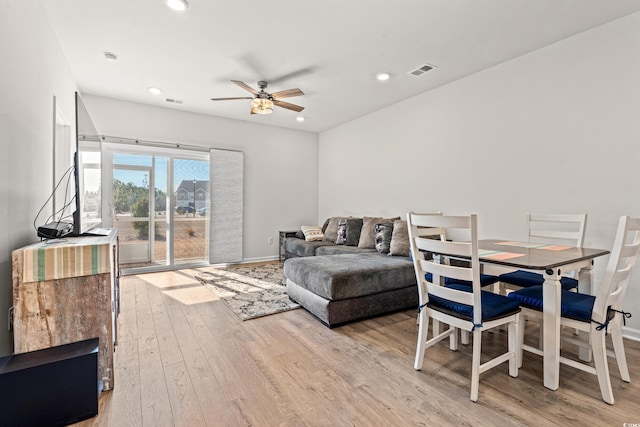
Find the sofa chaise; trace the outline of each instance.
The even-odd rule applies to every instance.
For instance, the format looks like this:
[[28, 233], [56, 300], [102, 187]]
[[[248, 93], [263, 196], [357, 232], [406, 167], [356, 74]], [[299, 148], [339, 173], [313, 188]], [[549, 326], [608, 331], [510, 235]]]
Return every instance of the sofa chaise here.
[[[339, 234], [346, 220], [359, 220], [355, 218], [334, 218], [329, 219], [322, 228], [323, 239], [309, 241], [296, 237], [285, 238], [283, 244], [286, 256], [284, 267], [288, 295], [328, 327], [335, 327], [352, 321], [389, 313], [418, 306], [418, 292], [413, 264], [409, 256], [409, 246], [406, 222], [396, 218], [367, 217], [360, 219], [361, 238], [340, 242]], [[335, 239], [333, 228], [334, 223], [338, 226]]]

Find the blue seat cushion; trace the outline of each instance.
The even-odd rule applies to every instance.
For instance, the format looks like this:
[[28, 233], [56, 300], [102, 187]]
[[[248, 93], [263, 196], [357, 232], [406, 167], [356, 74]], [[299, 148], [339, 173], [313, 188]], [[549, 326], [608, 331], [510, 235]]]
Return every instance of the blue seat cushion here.
[[[520, 309], [518, 301], [501, 295], [486, 291], [481, 291], [482, 317], [482, 321], [486, 321], [501, 318], [518, 312]], [[473, 306], [462, 304], [436, 296], [429, 294], [429, 300], [428, 307], [461, 318], [472, 321], [474, 312]], [[460, 291], [471, 292], [472, 290], [469, 286], [461, 284], [451, 284], [446, 287]]]
[[[536, 273], [520, 270], [514, 272], [505, 274], [499, 276], [499, 280], [502, 282], [507, 283], [524, 288], [535, 286], [543, 285], [544, 281], [543, 275]], [[562, 277], [560, 281], [561, 283], [562, 289], [567, 290], [578, 288], [578, 280], [568, 277]]]
[[[590, 322], [595, 299], [593, 295], [581, 294], [566, 290], [561, 290], [561, 316], [581, 321]], [[540, 311], [543, 309], [543, 286], [532, 286], [534, 287], [524, 288], [510, 293], [508, 297], [518, 301], [522, 306]]]
[[[495, 283], [499, 281], [499, 277], [491, 275], [480, 274], [480, 278], [481, 286], [484, 287]], [[458, 284], [464, 285], [469, 287], [473, 284], [469, 281], [467, 281], [446, 277], [445, 278], [445, 286], [449, 285]], [[426, 280], [432, 282], [432, 273], [426, 273], [425, 276]]]

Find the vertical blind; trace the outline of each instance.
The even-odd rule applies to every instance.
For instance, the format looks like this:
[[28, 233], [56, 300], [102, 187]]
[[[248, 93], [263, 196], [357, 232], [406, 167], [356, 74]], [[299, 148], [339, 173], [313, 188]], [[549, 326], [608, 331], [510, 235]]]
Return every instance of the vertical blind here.
[[221, 263], [242, 262], [243, 256], [243, 152], [215, 149], [210, 149], [210, 160], [211, 212], [210, 216], [211, 220], [209, 245], [210, 263], [214, 264]]

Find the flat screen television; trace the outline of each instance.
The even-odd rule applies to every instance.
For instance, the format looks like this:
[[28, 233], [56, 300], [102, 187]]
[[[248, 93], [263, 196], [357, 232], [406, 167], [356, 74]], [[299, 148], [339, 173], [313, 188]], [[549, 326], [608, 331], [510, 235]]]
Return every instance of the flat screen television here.
[[76, 131], [76, 151], [74, 157], [75, 194], [75, 211], [73, 215], [73, 235], [78, 235], [92, 234], [91, 230], [102, 225], [101, 200], [102, 196], [101, 173], [102, 175], [101, 139], [78, 92], [75, 92]]

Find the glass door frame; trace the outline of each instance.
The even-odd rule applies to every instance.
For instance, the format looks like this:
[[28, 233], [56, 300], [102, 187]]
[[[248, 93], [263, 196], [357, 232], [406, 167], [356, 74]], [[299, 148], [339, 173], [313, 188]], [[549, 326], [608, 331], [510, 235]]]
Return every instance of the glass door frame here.
[[[120, 170], [129, 171], [144, 172], [148, 174], [148, 203], [149, 211], [146, 219], [148, 222], [147, 261], [153, 264], [154, 258], [154, 252], [155, 232], [152, 231], [155, 230], [155, 190], [154, 167], [155, 159], [152, 159], [152, 166], [126, 165], [111, 165], [112, 170]], [[111, 209], [112, 214], [109, 218], [110, 223], [112, 224], [112, 219], [115, 215], [114, 209]], [[113, 181], [110, 181], [111, 185], [111, 191], [113, 188]], [[134, 217], [129, 221], [124, 222], [133, 222], [135, 217]], [[122, 251], [120, 257], [124, 257]]]
[[[136, 267], [120, 269], [123, 275], [168, 271], [179, 269], [202, 267], [210, 265], [209, 260], [196, 261], [187, 263], [175, 264], [174, 228], [175, 214], [173, 207], [177, 204], [174, 186], [174, 161], [179, 160], [205, 160], [210, 162], [209, 150], [204, 148], [200, 150], [158, 147], [154, 145], [108, 142], [102, 141], [102, 180], [103, 184], [102, 193], [103, 223], [105, 227], [113, 227], [112, 217], [113, 213], [113, 153], [120, 153], [153, 156], [152, 167], [155, 167], [155, 156], [167, 158], [167, 203], [166, 216], [168, 220], [167, 229], [167, 255], [168, 263], [164, 265], [153, 265], [146, 267]], [[155, 211], [155, 173], [152, 171], [153, 181], [149, 179], [150, 197], [149, 207], [150, 227], [155, 226]], [[153, 233], [150, 228], [150, 251], [153, 251], [152, 238]], [[210, 245], [208, 239], [206, 245]], [[207, 247], [205, 253], [209, 252]]]

